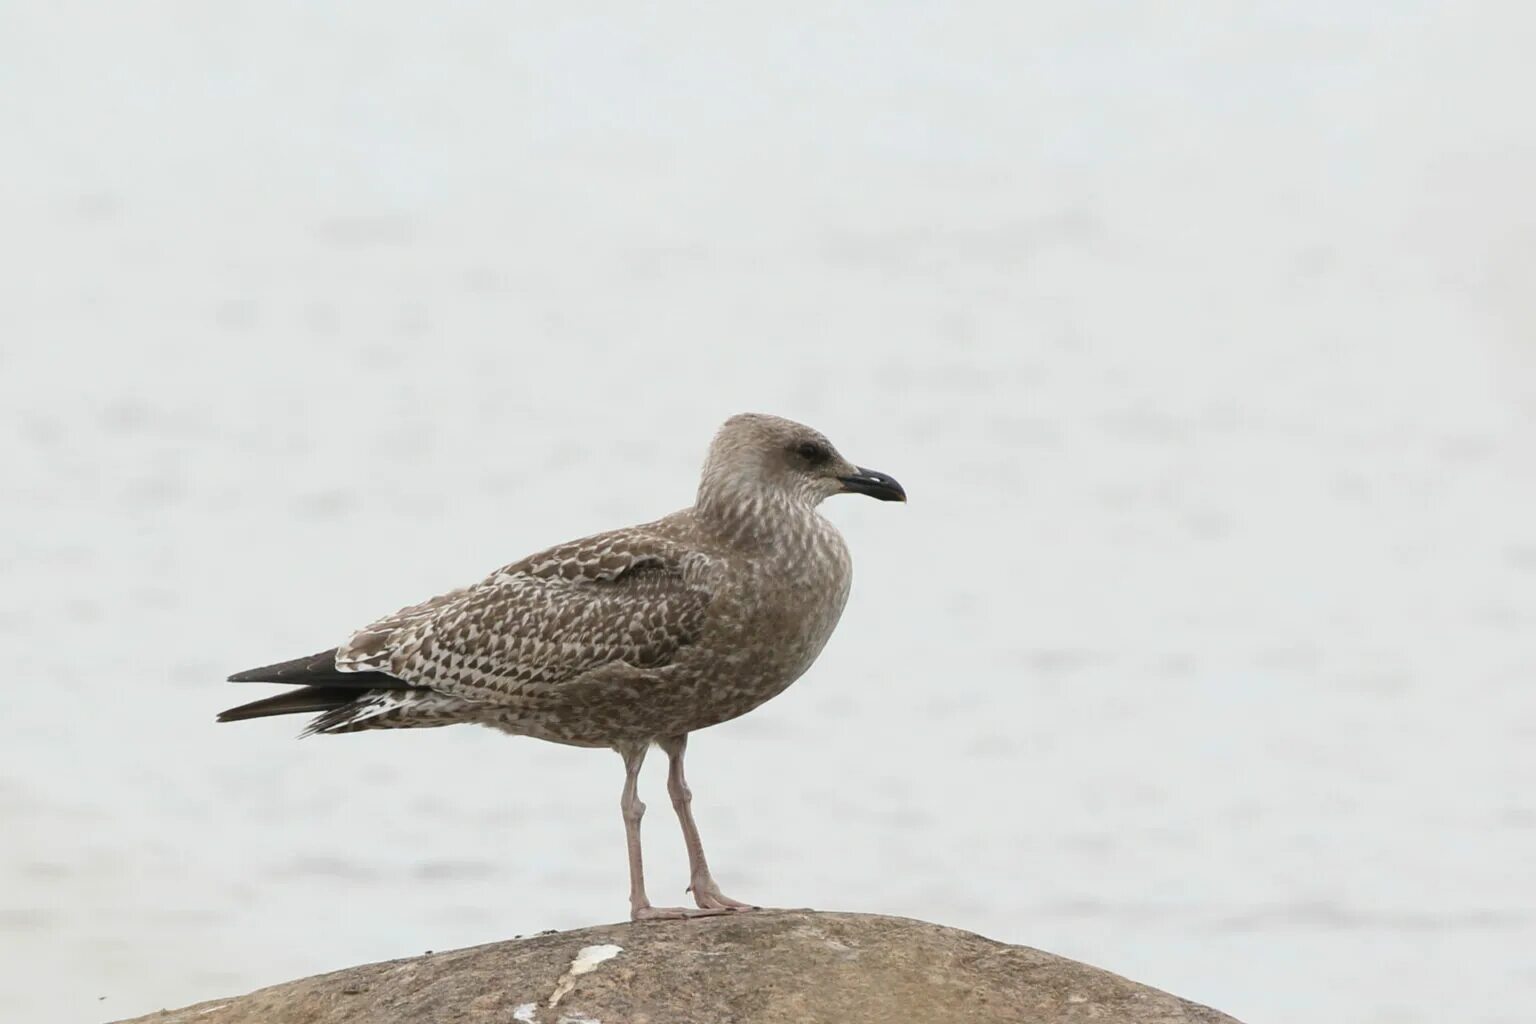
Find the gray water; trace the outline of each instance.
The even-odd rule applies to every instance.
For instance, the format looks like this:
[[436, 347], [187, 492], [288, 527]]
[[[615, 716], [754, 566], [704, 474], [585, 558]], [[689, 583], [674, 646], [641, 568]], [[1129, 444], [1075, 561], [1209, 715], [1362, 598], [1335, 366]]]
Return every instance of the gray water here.
[[[685, 505], [710, 432], [730, 412], [764, 409], [819, 425], [853, 458], [903, 480], [909, 507], [842, 498], [827, 505], [855, 552], [856, 588], [839, 633], [808, 677], [755, 714], [696, 736], [690, 762], [700, 822], [725, 891], [768, 904], [914, 915], [1080, 958], [1260, 1022], [1526, 1022], [1536, 1001], [1536, 603], [1536, 394], [1531, 17], [1519, 4], [1004, 4], [966, 7], [519, 10], [498, 4], [106, 5], [18, 2], [0, 12], [0, 113], [3, 117], [0, 502], [0, 1020], [64, 1024], [116, 1018], [366, 961], [617, 919], [626, 912], [617, 758], [464, 728], [296, 741], [294, 719], [215, 728], [212, 713], [253, 694], [219, 682], [230, 671], [331, 646], [377, 614], [469, 581], [540, 546]], [[683, 899], [684, 857], [652, 763], [647, 831], [653, 896]]]

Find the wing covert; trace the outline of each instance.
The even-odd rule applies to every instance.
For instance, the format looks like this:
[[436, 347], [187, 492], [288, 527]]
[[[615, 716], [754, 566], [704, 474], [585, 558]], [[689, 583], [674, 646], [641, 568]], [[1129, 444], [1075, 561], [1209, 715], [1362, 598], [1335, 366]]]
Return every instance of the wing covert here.
[[708, 560], [696, 553], [681, 554], [654, 543], [637, 543], [631, 538], [625, 543], [579, 542], [551, 550], [501, 569], [476, 586], [406, 608], [361, 630], [337, 653], [337, 666], [345, 671], [383, 671], [412, 684], [471, 699], [494, 701], [499, 697], [537, 692], [615, 662], [648, 669], [666, 665], [702, 632], [710, 598]]

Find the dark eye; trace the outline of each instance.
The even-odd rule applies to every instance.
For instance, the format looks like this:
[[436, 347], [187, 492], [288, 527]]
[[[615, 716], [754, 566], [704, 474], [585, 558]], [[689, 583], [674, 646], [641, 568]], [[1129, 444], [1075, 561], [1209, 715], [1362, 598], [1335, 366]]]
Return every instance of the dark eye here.
[[813, 465], [824, 463], [830, 459], [830, 452], [821, 444], [807, 441], [797, 445], [795, 450], [798, 455]]

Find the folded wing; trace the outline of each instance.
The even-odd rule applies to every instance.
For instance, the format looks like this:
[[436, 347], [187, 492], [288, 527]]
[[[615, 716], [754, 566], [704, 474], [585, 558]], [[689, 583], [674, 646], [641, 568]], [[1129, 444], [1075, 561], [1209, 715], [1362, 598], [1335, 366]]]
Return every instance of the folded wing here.
[[619, 662], [644, 669], [665, 666], [702, 633], [710, 600], [711, 565], [703, 555], [676, 551], [647, 537], [620, 536], [594, 539], [557, 548], [502, 569], [478, 585], [399, 611], [358, 632], [335, 653], [335, 669], [354, 678], [383, 673], [407, 684], [474, 701], [491, 702], [549, 690], [603, 666]]

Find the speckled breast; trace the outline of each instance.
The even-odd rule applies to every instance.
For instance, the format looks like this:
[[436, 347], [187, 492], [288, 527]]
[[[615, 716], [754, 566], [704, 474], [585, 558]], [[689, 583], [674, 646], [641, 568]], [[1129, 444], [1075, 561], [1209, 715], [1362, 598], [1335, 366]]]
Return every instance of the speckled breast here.
[[738, 578], [720, 607], [710, 608], [710, 624], [693, 657], [683, 659], [690, 674], [696, 673], [694, 713], [689, 716], [688, 731], [723, 722], [745, 713], [782, 692], [813, 664], [837, 625], [848, 596], [851, 582], [851, 562], [842, 538], [831, 524], [817, 516], [814, 529], [800, 532], [801, 542], [774, 546], [760, 557], [737, 563]]

